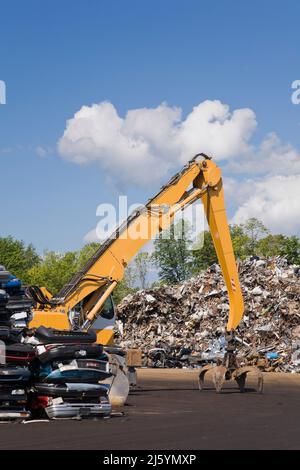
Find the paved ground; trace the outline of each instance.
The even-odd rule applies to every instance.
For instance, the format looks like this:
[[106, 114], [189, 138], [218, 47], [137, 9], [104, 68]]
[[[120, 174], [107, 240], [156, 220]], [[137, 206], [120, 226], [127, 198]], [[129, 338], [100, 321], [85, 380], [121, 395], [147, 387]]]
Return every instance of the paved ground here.
[[197, 372], [189, 370], [140, 370], [139, 375], [142, 389], [130, 396], [128, 406], [125, 407], [126, 416], [103, 421], [64, 421], [23, 425], [19, 424], [0, 424], [0, 449], [120, 449], [125, 450], [150, 449], [300, 449], [300, 376], [281, 374], [265, 374], [265, 391], [261, 396], [253, 392], [241, 394], [230, 384], [220, 396], [209, 390], [200, 393], [197, 389]]

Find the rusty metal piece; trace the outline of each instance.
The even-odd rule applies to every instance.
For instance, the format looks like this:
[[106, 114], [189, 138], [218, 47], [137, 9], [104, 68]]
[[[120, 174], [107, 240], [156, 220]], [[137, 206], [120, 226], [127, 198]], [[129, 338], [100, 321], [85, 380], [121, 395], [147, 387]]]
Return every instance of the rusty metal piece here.
[[204, 390], [204, 387], [205, 375], [208, 371], [213, 369], [216, 366], [209, 365], [207, 365], [200, 369], [198, 381], [199, 389], [200, 391]]
[[262, 372], [256, 367], [254, 366], [245, 366], [237, 369], [233, 372], [232, 377], [237, 383], [239, 387], [241, 393], [245, 392], [245, 389], [246, 377], [249, 372], [253, 372], [257, 377], [257, 391], [258, 393], [262, 393], [263, 389], [263, 376]]
[[200, 391], [204, 390], [205, 375], [209, 371], [213, 372], [212, 373], [212, 377], [215, 387], [217, 393], [220, 393], [222, 389], [224, 383], [226, 379], [226, 374], [228, 369], [223, 365], [217, 365], [219, 366], [211, 365], [207, 365], [200, 369], [198, 382], [199, 384], [199, 389]]
[[220, 393], [222, 389], [224, 383], [227, 378], [226, 379], [228, 369], [223, 365], [218, 365], [220, 366], [215, 366], [213, 369], [213, 379], [217, 394], [218, 393]]
[[200, 391], [204, 390], [205, 374], [209, 371], [213, 372], [212, 373], [212, 379], [217, 393], [220, 393], [222, 389], [224, 383], [227, 379], [227, 375], [228, 369], [223, 365], [207, 365], [200, 369], [198, 382], [199, 384], [199, 389]]

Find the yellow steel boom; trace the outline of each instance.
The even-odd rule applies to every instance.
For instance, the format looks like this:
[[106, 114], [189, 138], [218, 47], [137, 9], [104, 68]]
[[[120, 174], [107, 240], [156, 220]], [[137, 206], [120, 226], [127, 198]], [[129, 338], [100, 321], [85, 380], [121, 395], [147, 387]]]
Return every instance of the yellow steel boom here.
[[[31, 326], [43, 325], [63, 329], [70, 329], [68, 314], [77, 304], [85, 300], [84, 311], [85, 320], [84, 327], [89, 328], [101, 311], [106, 300], [123, 277], [126, 266], [148, 241], [152, 239], [162, 230], [166, 229], [172, 222], [176, 212], [199, 199], [203, 202], [205, 212], [220, 266], [222, 271], [228, 292], [230, 308], [227, 326], [228, 331], [235, 330], [241, 321], [243, 314], [243, 301], [236, 263], [225, 208], [223, 184], [220, 168], [208, 157], [203, 154], [198, 154], [177, 174], [164, 186], [156, 196], [147, 202], [146, 206], [132, 214], [100, 247], [82, 270], [75, 275], [56, 296], [49, 299], [48, 292], [35, 309]], [[112, 331], [106, 331], [97, 339], [106, 344], [112, 342]]]

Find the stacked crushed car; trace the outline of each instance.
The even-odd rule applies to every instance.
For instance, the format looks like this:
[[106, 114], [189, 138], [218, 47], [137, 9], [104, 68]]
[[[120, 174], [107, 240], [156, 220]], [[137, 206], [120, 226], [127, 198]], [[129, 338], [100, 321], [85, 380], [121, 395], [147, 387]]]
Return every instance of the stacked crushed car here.
[[108, 356], [101, 345], [95, 343], [96, 337], [95, 332], [61, 331], [43, 327], [29, 329], [27, 325], [31, 317], [32, 302], [27, 298], [20, 281], [10, 274], [4, 267], [0, 267], [0, 419], [9, 420], [15, 419], [20, 420], [32, 418], [47, 418], [52, 419], [63, 418], [108, 417], [111, 412], [111, 406], [108, 399], [110, 370]]
[[[21, 282], [10, 273], [2, 266], [0, 266], [0, 360], [0, 419], [6, 419], [29, 418], [31, 414], [27, 407], [28, 399], [28, 395], [27, 391], [30, 384], [31, 375], [29, 364], [35, 355], [31, 346], [21, 345], [19, 339], [20, 331], [26, 324], [25, 320], [30, 318], [32, 304], [30, 300], [26, 298], [24, 289], [22, 289]], [[11, 328], [12, 324], [16, 328]]]
[[[215, 362], [224, 355], [226, 342], [224, 337], [229, 308], [227, 293], [220, 267], [214, 264], [200, 275], [177, 285], [164, 285], [155, 289], [143, 290], [127, 297], [118, 305], [119, 345], [125, 348], [135, 347], [142, 348], [144, 355], [144, 365], [162, 367], [196, 366], [208, 362]], [[260, 259], [254, 256], [240, 263], [239, 271], [245, 306], [245, 314], [236, 335], [238, 352], [242, 365], [247, 364], [257, 365], [262, 369], [268, 371], [300, 372], [300, 266], [290, 265], [285, 258]]]
[[49, 418], [58, 418], [110, 416], [111, 408], [108, 398], [108, 386], [100, 383], [110, 376], [108, 357], [103, 351], [103, 347], [95, 343], [95, 333], [69, 332], [63, 332], [51, 330], [44, 327], [40, 327], [35, 330], [34, 335], [29, 337], [31, 343], [35, 342], [36, 357], [37, 361], [32, 371], [33, 382], [29, 400], [29, 408], [38, 417], [42, 417], [45, 411]]

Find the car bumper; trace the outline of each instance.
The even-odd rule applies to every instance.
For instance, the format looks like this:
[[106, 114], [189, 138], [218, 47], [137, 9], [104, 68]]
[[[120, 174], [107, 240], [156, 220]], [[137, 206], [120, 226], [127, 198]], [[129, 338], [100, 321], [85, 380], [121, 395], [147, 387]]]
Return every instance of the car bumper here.
[[0, 413], [0, 420], [8, 420], [23, 419], [27, 419], [31, 417], [31, 413], [29, 411], [23, 410], [18, 411], [14, 410], [8, 410], [1, 410]]
[[47, 415], [50, 419], [60, 418], [87, 417], [106, 417], [110, 416], [111, 410], [111, 405], [108, 403], [91, 404], [87, 403], [65, 403], [55, 404], [51, 405], [45, 408]]

